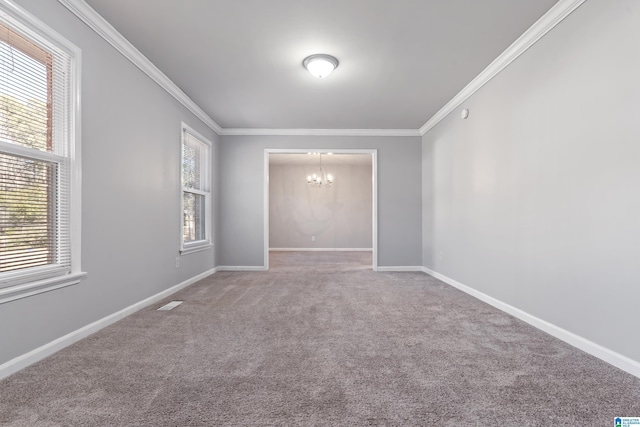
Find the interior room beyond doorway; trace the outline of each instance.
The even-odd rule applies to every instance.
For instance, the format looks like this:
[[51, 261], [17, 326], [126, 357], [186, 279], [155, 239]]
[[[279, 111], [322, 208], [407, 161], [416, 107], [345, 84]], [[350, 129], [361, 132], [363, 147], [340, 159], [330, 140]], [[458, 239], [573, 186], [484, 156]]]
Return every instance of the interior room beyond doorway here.
[[[265, 229], [265, 240], [266, 244], [265, 263], [269, 258], [269, 252], [298, 252], [297, 256], [275, 257], [308, 266], [315, 260], [320, 264], [325, 264], [331, 259], [353, 259], [356, 265], [366, 258], [367, 268], [376, 267], [375, 229], [375, 153], [370, 150], [361, 150], [357, 152], [339, 152], [312, 150], [301, 152], [267, 152], [266, 212], [268, 219]], [[342, 255], [334, 254], [330, 256], [326, 252], [342, 252]], [[360, 252], [360, 254], [346, 255], [350, 252]]]

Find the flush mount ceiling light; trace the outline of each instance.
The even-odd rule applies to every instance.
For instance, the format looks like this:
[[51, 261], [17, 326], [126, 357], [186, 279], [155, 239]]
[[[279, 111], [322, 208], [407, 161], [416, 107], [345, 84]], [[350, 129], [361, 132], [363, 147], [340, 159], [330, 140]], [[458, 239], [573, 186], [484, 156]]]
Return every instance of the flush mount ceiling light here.
[[313, 75], [318, 78], [323, 78], [330, 74], [337, 67], [339, 63], [337, 59], [331, 55], [323, 54], [317, 54], [306, 57], [303, 61], [303, 66]]

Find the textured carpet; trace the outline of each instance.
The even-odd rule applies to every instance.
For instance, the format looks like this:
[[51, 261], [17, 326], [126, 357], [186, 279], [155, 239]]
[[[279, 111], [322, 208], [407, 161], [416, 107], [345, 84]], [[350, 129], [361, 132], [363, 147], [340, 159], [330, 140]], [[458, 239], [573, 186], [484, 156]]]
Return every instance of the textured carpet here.
[[269, 263], [270, 273], [283, 273], [287, 272], [292, 273], [306, 274], [313, 273], [330, 273], [361, 270], [372, 269], [372, 252], [346, 251], [327, 252], [322, 251], [278, 252], [270, 252]]
[[[135, 314], [0, 382], [0, 426], [169, 426], [370, 425], [473, 426], [611, 426], [615, 416], [640, 416], [640, 380], [553, 338], [422, 273], [375, 273], [370, 270], [371, 254], [299, 254], [272, 254], [272, 270], [264, 273], [220, 272], [170, 297], [186, 301], [173, 311], [155, 311], [163, 302]], [[330, 268], [330, 258], [335, 256], [335, 269]], [[314, 266], [313, 257], [323, 261]]]

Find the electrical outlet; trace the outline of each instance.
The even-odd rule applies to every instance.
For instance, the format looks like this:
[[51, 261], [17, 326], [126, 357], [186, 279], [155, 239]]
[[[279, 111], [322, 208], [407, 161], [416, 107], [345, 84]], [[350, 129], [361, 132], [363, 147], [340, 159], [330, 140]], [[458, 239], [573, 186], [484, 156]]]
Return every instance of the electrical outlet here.
[[175, 266], [175, 268], [179, 268], [180, 264], [180, 257], [176, 257]]
[[311, 239], [313, 241], [315, 241], [315, 236], [312, 236]]
[[439, 251], [439, 260], [443, 260], [443, 251]]

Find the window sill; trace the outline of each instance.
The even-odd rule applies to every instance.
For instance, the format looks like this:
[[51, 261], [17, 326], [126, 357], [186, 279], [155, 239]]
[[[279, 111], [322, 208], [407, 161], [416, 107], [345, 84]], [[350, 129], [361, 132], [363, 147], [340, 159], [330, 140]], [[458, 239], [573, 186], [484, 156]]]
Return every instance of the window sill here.
[[183, 255], [211, 249], [214, 245], [210, 243], [208, 244], [191, 247], [184, 248], [180, 250], [180, 254]]
[[77, 284], [88, 274], [82, 272], [78, 273], [64, 275], [29, 283], [22, 284], [0, 289], [0, 304], [20, 299], [61, 288]]

